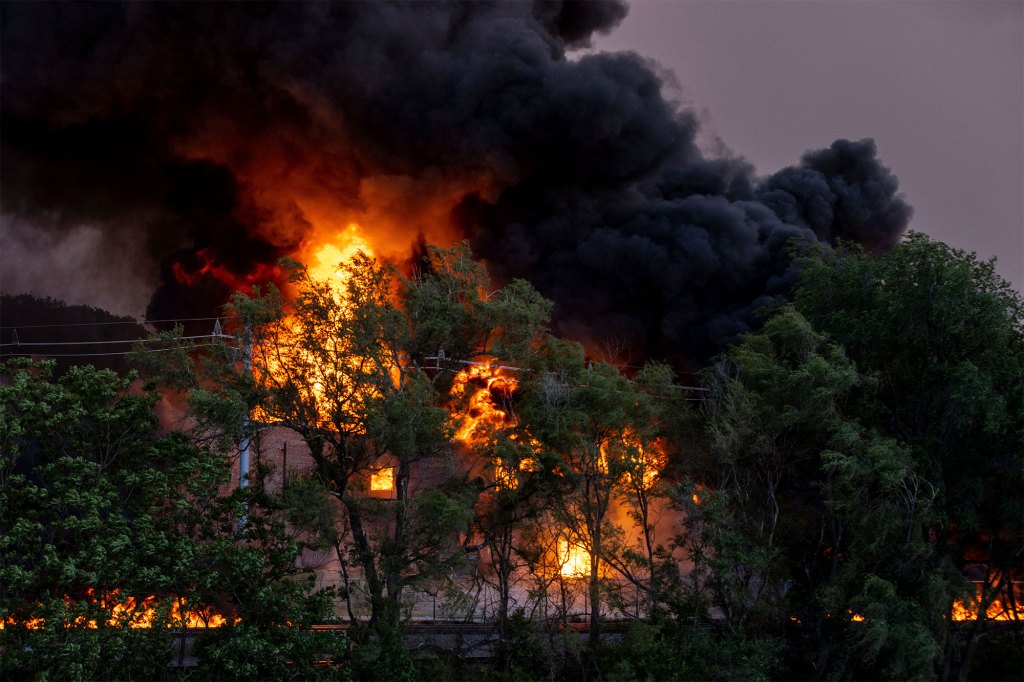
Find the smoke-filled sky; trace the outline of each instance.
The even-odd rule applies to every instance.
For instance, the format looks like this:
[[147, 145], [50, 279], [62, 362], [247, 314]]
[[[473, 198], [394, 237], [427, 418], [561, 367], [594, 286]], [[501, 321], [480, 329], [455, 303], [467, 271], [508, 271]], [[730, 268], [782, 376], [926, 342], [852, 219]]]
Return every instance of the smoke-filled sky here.
[[683, 97], [701, 112], [705, 130], [751, 161], [761, 173], [792, 163], [802, 150], [837, 137], [873, 137], [915, 213], [909, 227], [985, 258], [997, 256], [997, 271], [1020, 291], [1024, 291], [1024, 3], [1019, 0], [907, 0], [835, 2], [737, 0], [733, 1], [631, 1], [629, 14], [613, 32], [594, 41], [597, 50], [635, 50], [675, 72]]
[[[795, 277], [787, 250], [794, 239], [829, 244], [845, 238], [879, 254], [896, 244], [915, 214], [903, 176], [916, 174], [920, 184], [945, 179], [946, 160], [961, 181], [938, 208], [919, 190], [927, 222], [953, 204], [960, 215], [1005, 226], [1007, 217], [981, 211], [1021, 191], [979, 177], [1021, 144], [1019, 134], [982, 159], [974, 127], [1005, 119], [1001, 101], [986, 100], [961, 128], [926, 135], [886, 78], [902, 71], [909, 91], [944, 69], [908, 65], [883, 37], [898, 24], [870, 9], [825, 18], [787, 6], [773, 21], [745, 24], [740, 4], [644, 4], [631, 21], [621, 0], [537, 0], [529, 2], [311, 3], [6, 3], [0, 5], [3, 54], [0, 289], [50, 295], [157, 318], [212, 314], [231, 290], [273, 278], [280, 255], [308, 257], [356, 224], [377, 255], [407, 260], [422, 242], [467, 239], [499, 283], [524, 276], [555, 303], [555, 331], [630, 361], [653, 356], [698, 363], [755, 325], [757, 309], [787, 292]], [[824, 30], [837, 20], [876, 37], [879, 47], [866, 55], [850, 54]], [[919, 151], [933, 160], [926, 168], [894, 167], [887, 144], [901, 161]], [[919, 142], [888, 138], [895, 119]], [[969, 88], [950, 82], [947, 100], [970, 99]], [[967, 227], [955, 234], [996, 234], [996, 228]], [[920, 225], [957, 245], [986, 249]], [[660, 56], [677, 74], [649, 60]]]

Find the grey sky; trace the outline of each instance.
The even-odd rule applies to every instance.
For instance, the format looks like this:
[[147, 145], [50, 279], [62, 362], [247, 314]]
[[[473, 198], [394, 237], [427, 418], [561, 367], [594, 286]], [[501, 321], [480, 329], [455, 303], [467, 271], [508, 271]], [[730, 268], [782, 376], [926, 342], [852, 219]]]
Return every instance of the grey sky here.
[[633, 0], [628, 18], [609, 35], [596, 40], [596, 50], [631, 50], [656, 60], [676, 74], [682, 99], [702, 113], [708, 137], [718, 136], [732, 151], [747, 158], [764, 174], [796, 162], [804, 150], [828, 146], [835, 138], [875, 138], [881, 160], [895, 172], [906, 197], [916, 210], [910, 227], [985, 258], [996, 256], [999, 273], [1024, 292], [1024, 3], [1019, 0], [954, 2], [933, 0], [836, 2], [737, 0], [729, 2]]

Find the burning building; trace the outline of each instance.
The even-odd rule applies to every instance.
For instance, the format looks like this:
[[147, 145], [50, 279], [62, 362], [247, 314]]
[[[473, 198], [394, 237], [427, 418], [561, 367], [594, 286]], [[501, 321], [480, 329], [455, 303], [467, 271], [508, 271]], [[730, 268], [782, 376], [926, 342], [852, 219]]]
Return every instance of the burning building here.
[[[871, 140], [838, 140], [763, 178], [740, 157], [712, 155], [698, 145], [698, 116], [670, 99], [658, 71], [636, 54], [585, 54], [591, 35], [612, 30], [627, 10], [619, 0], [538, 0], [506, 3], [7, 3], [0, 6], [0, 47], [4, 69], [0, 140], [4, 289], [25, 288], [46, 278], [51, 295], [83, 299], [162, 320], [216, 316], [231, 293], [286, 280], [280, 257], [295, 257], [322, 279], [359, 251], [412, 270], [428, 243], [450, 245], [465, 239], [499, 285], [524, 278], [553, 303], [553, 332], [584, 343], [592, 355], [638, 364], [654, 357], [691, 369], [756, 325], [755, 311], [788, 293], [795, 276], [787, 249], [794, 239], [830, 245], [844, 239], [880, 253], [896, 245], [912, 214]], [[485, 368], [457, 374], [468, 406], [454, 437], [468, 448], [481, 421], [493, 432], [515, 424], [516, 373]], [[549, 527], [535, 530], [537, 574], [567, 584], [595, 571], [591, 539], [577, 528]], [[624, 432], [591, 452], [590, 473], [600, 479], [618, 466], [641, 492], [659, 477], [661, 452]], [[482, 485], [512, 491], [542, 469], [523, 434], [514, 459], [480, 463]], [[363, 468], [358, 492], [386, 505], [409, 477], [384, 455]], [[264, 434], [264, 458], [279, 459], [281, 489], [288, 470], [308, 468], [318, 457], [282, 431]], [[480, 589], [478, 604], [456, 604], [462, 613], [488, 613], [488, 591]], [[307, 562], [341, 572], [322, 555]], [[441, 479], [444, 472], [423, 470], [419, 480]], [[541, 585], [521, 591], [525, 604]]]

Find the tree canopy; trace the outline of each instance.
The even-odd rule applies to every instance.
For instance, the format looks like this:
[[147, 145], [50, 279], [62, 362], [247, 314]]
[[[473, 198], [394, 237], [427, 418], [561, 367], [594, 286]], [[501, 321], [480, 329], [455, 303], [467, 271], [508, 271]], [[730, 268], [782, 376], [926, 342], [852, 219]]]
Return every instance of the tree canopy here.
[[309, 623], [326, 618], [324, 595], [314, 594], [292, 562], [302, 545], [285, 534], [271, 507], [253, 496], [250, 500], [250, 525], [245, 540], [234, 533], [243, 500], [222, 491], [229, 472], [223, 454], [192, 442], [181, 432], [161, 433], [154, 408], [158, 396], [109, 371], [75, 366], [54, 381], [52, 364], [16, 360], [0, 365], [0, 455], [0, 667], [6, 677], [55, 676], [68, 679], [159, 678], [177, 674], [166, 667], [173, 660], [172, 637], [186, 627], [224, 626], [201, 638], [198, 646], [222, 654], [202, 658], [205, 675], [228, 678], [281, 673], [290, 657], [302, 667], [313, 663], [312, 647], [337, 648], [338, 643], [284, 625], [286, 621]]
[[[765, 316], [762, 328], [723, 352], [700, 375], [700, 387], [681, 386], [667, 365], [620, 368], [546, 332], [552, 306], [521, 280], [496, 289], [465, 246], [426, 249], [424, 262], [407, 275], [362, 253], [339, 265], [335, 279], [318, 281], [299, 263], [287, 262], [288, 287], [235, 294], [228, 310], [228, 334], [196, 340], [172, 332], [150, 341], [137, 358], [169, 394], [186, 400], [189, 418], [172, 431], [159, 426], [154, 388], [96, 368], [73, 368], [55, 380], [51, 364], [16, 360], [0, 366], [0, 663], [16, 676], [104, 677], [103, 662], [141, 651], [118, 668], [117, 675], [167, 677], [184, 672], [166, 666], [173, 633], [191, 617], [224, 621], [199, 637], [200, 672], [214, 678], [347, 674], [368, 679], [466, 674], [470, 664], [411, 656], [402, 630], [413, 594], [450, 592], [473, 618], [484, 586], [496, 588], [493, 641], [502, 677], [645, 679], [920, 679], [1002, 675], [1016, 659], [985, 654], [1016, 636], [989, 627], [991, 606], [1018, 615], [1024, 455], [1024, 303], [986, 262], [913, 234], [885, 256], [852, 247], [797, 249], [797, 288]], [[308, 448], [313, 470], [280, 488], [265, 485], [267, 469], [253, 468], [242, 491], [229, 488], [235, 458], [279, 426], [298, 434]], [[297, 559], [306, 546], [334, 553], [341, 589], [316, 592]], [[351, 640], [308, 627], [340, 616], [349, 622]], [[572, 616], [587, 619], [587, 641], [573, 636]], [[332, 671], [312, 666], [324, 657], [343, 667]], [[122, 627], [144, 617], [153, 627], [138, 630]]]
[[[987, 605], [1018, 603], [1013, 585], [1019, 578], [1024, 427], [1024, 313], [1020, 296], [994, 274], [992, 264], [913, 234], [886, 256], [869, 255], [854, 247], [806, 250], [799, 256], [800, 278], [793, 305], [777, 309], [761, 330], [724, 354], [705, 374], [714, 396], [709, 405], [709, 448], [701, 478], [714, 489], [689, 516], [688, 550], [695, 562], [697, 583], [734, 629], [753, 637], [774, 634], [789, 642], [779, 668], [791, 676], [915, 678], [969, 674], [974, 653], [984, 633]], [[965, 603], [978, 616], [967, 631], [952, 628], [953, 615]]]

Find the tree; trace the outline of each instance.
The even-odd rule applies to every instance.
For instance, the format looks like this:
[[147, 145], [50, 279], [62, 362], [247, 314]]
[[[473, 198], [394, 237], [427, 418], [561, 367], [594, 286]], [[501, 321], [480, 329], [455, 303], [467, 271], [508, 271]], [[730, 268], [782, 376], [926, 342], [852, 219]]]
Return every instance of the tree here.
[[984, 631], [986, 605], [998, 598], [1013, 611], [1018, 603], [1008, 583], [1019, 564], [1019, 548], [1024, 538], [1020, 511], [1024, 486], [1024, 326], [1024, 301], [996, 272], [993, 264], [914, 233], [885, 257], [875, 258], [850, 245], [836, 251], [811, 249], [800, 256], [801, 275], [795, 305], [819, 329], [834, 338], [861, 370], [877, 380], [870, 391], [856, 390], [852, 396], [861, 421], [906, 445], [919, 476], [935, 489], [937, 513], [930, 531], [938, 555], [963, 571], [980, 572], [983, 590], [978, 599], [980, 618], [975, 621], [963, 652], [953, 637], [949, 638], [943, 675], [968, 674], [972, 651]]
[[[141, 611], [141, 604], [131, 605], [120, 619], [115, 617], [114, 606], [123, 606], [141, 590], [152, 590], [167, 578], [165, 558], [174, 547], [173, 539], [163, 535], [152, 514], [156, 505], [140, 493], [144, 486], [168, 471], [163, 459], [181, 453], [181, 441], [155, 438], [152, 399], [127, 395], [128, 382], [92, 368], [73, 368], [57, 383], [51, 382], [52, 363], [33, 364], [23, 359], [0, 365], [0, 372], [7, 380], [0, 388], [0, 440], [3, 450], [0, 465], [0, 616], [5, 618], [3, 664], [7, 675], [55, 674], [88, 679], [102, 675], [108, 660], [119, 658], [133, 645], [146, 652], [136, 660], [144, 671], [165, 665], [170, 659], [169, 635], [162, 628], [139, 634], [117, 629], [92, 637], [84, 627], [88, 622], [129, 621]], [[210, 474], [210, 468], [198, 468], [197, 480]], [[98, 595], [116, 595], [102, 600]]]
[[[156, 393], [133, 390], [133, 379], [90, 367], [72, 367], [56, 381], [52, 379], [53, 364], [15, 360], [0, 367], [0, 544], [0, 667], [6, 676], [81, 679], [173, 676], [171, 639], [182, 627], [222, 621], [215, 637], [237, 643], [243, 633], [254, 649], [262, 648], [262, 670], [270, 677], [280, 677], [289, 658], [298, 670], [314, 662], [307, 654], [314, 635], [283, 625], [293, 612], [322, 613], [322, 601], [289, 588], [300, 577], [291, 564], [299, 546], [280, 533], [281, 528], [255, 497], [251, 502], [251, 531], [247, 543], [233, 533], [241, 501], [220, 494], [228, 471], [222, 454], [192, 443], [180, 432], [161, 433], [154, 412]], [[336, 651], [341, 641], [318, 640], [320, 652]], [[218, 670], [219, 662], [209, 658], [202, 662], [208, 673]], [[276, 649], [262, 646], [276, 639]]]
[[[484, 490], [479, 499], [473, 524], [481, 539], [481, 546], [486, 547], [498, 593], [498, 602], [495, 615], [498, 639], [497, 648], [503, 673], [510, 675], [514, 661], [524, 659], [521, 642], [514, 640], [511, 627], [514, 622], [523, 627], [522, 610], [518, 616], [510, 610], [514, 584], [532, 571], [540, 562], [536, 552], [524, 538], [532, 527], [543, 522], [553, 503], [550, 497], [553, 488], [549, 483], [550, 471], [539, 466], [537, 449], [520, 420], [510, 426], [486, 422], [479, 424], [472, 442], [474, 452], [485, 461], [490, 462], [495, 481]], [[550, 576], [537, 576], [543, 585], [550, 581]]]
[[567, 531], [556, 551], [565, 555], [560, 561], [573, 562], [572, 552], [582, 549], [587, 553], [588, 567], [571, 566], [586, 579], [589, 607], [591, 648], [596, 649], [600, 636], [601, 614], [601, 584], [606, 570], [603, 565], [606, 541], [615, 531], [609, 523], [608, 513], [614, 498], [620, 460], [612, 449], [626, 427], [628, 381], [617, 369], [604, 363], [587, 367], [580, 344], [548, 338], [523, 387], [524, 399], [520, 410], [531, 434], [539, 443], [545, 465], [558, 472], [555, 518]]
[[[935, 489], [920, 475], [907, 447], [861, 423], [849, 404], [854, 389], [869, 395], [873, 381], [861, 375], [839, 346], [817, 331], [793, 307], [786, 307], [722, 358], [708, 375], [712, 393], [710, 429], [715, 464], [712, 488], [692, 510], [690, 548], [697, 579], [733, 630], [758, 635], [789, 636], [790, 674], [820, 679], [826, 676], [929, 677], [941, 650], [935, 594], [943, 591], [943, 567], [935, 562], [925, 529], [935, 513]], [[791, 618], [799, 627], [787, 628]]]
[[[596, 653], [601, 633], [603, 595], [613, 584], [606, 579], [612, 569], [620, 572], [650, 598], [657, 600], [654, 561], [655, 548], [651, 502], [656, 495], [654, 486], [666, 463], [656, 442], [661, 428], [659, 409], [669, 410], [673, 400], [667, 394], [672, 378], [665, 368], [648, 367], [633, 381], [611, 364], [586, 362], [581, 345], [548, 337], [533, 356], [534, 362], [521, 382], [519, 412], [528, 435], [536, 444], [541, 466], [555, 475], [548, 478], [553, 490], [553, 519], [566, 530], [558, 549], [560, 562], [573, 562], [572, 553], [581, 549], [586, 552], [588, 566], [571, 566], [569, 572], [585, 579], [590, 616], [590, 647]], [[610, 515], [624, 500], [638, 531], [639, 550], [626, 544], [627, 531]]]
[[664, 477], [674, 459], [677, 463], [682, 456], [678, 446], [671, 439], [692, 427], [685, 396], [675, 384], [672, 371], [666, 365], [650, 364], [642, 368], [631, 383], [632, 391], [627, 428], [619, 444], [621, 476], [618, 495], [637, 533], [633, 546], [624, 546], [617, 552], [609, 553], [607, 560], [625, 579], [644, 595], [645, 611], [649, 617], [663, 610], [666, 595], [678, 578], [680, 557], [675, 552], [671, 542], [659, 542], [655, 528], [668, 510], [668, 482]]
[[[446, 250], [430, 248], [422, 270], [409, 278], [361, 253], [339, 267], [338, 282], [315, 281], [300, 263], [287, 263], [293, 293], [287, 300], [273, 287], [264, 295], [235, 295], [230, 311], [240, 322], [236, 331], [253, 350], [250, 367], [229, 352], [215, 347], [198, 366], [190, 356], [177, 356], [185, 364], [163, 370], [165, 375], [190, 389], [194, 406], [211, 423], [238, 424], [249, 411], [259, 423], [285, 426], [298, 432], [310, 448], [319, 479], [343, 509], [336, 547], [350, 588], [348, 566], [358, 567], [369, 596], [371, 641], [398, 653], [403, 593], [444, 575], [466, 555], [462, 543], [478, 490], [456, 472], [432, 485], [416, 486], [414, 473], [431, 465], [436, 473], [450, 460], [452, 425], [446, 403], [453, 376], [470, 358], [513, 353], [545, 326], [549, 307], [527, 284], [518, 281], [490, 295], [484, 269], [470, 258], [467, 246]], [[367, 494], [371, 477], [386, 469], [392, 475], [394, 498], [383, 500]], [[242, 407], [232, 415], [230, 409], [220, 412], [223, 405]], [[385, 664], [402, 657], [384, 657]]]

